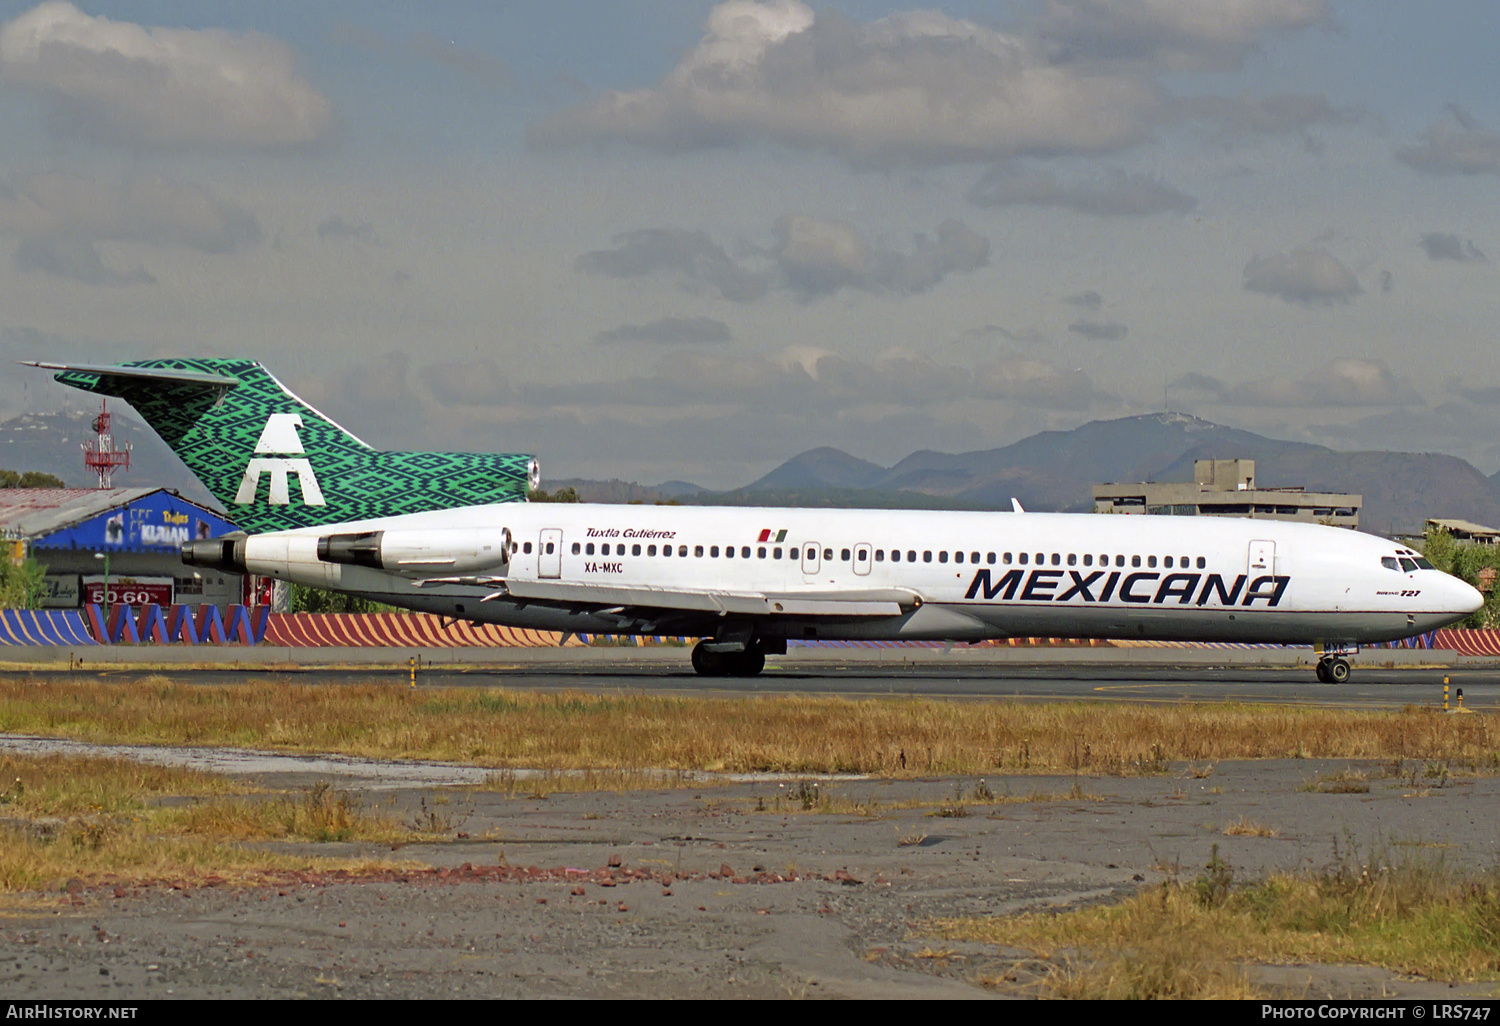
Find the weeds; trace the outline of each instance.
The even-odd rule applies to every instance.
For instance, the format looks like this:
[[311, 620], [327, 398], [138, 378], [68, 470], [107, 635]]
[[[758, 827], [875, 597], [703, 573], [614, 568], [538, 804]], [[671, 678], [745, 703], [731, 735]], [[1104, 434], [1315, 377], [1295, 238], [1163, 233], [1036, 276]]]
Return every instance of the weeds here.
[[[1374, 965], [1405, 974], [1443, 981], [1494, 979], [1500, 972], [1500, 872], [1461, 873], [1439, 861], [1393, 863], [1380, 859], [1341, 858], [1319, 873], [1276, 874], [1257, 881], [1237, 884], [1234, 870], [1215, 848], [1203, 871], [1187, 885], [1171, 881], [1143, 891], [1115, 906], [1012, 918], [944, 920], [928, 924], [923, 934], [946, 939], [980, 940], [1031, 951], [1046, 962], [1031, 988], [1049, 997], [1257, 997], [1245, 976], [1244, 965], [1295, 962]], [[1015, 980], [989, 979], [990, 984], [1015, 990]]]

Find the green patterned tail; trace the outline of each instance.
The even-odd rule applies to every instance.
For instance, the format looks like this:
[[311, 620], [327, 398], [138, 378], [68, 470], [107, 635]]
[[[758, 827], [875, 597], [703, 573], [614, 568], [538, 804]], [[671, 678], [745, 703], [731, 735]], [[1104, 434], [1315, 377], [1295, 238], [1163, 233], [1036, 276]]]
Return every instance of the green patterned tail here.
[[224, 506], [230, 519], [251, 533], [333, 524], [446, 508], [521, 500], [537, 482], [536, 459], [522, 454], [384, 452], [373, 449], [291, 393], [256, 361], [228, 359], [174, 359], [141, 361], [114, 367], [62, 367], [55, 379], [70, 386], [123, 399], [137, 411]]

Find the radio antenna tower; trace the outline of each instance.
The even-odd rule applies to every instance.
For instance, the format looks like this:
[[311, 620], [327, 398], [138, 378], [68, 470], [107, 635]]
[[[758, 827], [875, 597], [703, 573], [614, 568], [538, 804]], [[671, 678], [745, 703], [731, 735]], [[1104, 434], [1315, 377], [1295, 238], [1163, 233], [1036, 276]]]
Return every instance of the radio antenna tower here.
[[107, 409], [107, 400], [101, 400], [101, 413], [92, 421], [92, 427], [97, 434], [97, 442], [85, 442], [81, 444], [86, 466], [98, 476], [98, 489], [108, 489], [112, 487], [112, 475], [117, 468], [129, 469], [131, 448], [130, 443], [126, 443], [123, 449], [116, 449], [111, 432], [111, 415]]

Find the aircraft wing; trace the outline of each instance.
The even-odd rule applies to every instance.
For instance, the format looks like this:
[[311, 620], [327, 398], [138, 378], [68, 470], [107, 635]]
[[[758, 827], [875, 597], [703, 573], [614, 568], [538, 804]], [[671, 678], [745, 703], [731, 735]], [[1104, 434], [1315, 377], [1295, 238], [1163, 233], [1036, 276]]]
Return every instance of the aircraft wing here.
[[900, 616], [922, 604], [915, 592], [898, 589], [857, 590], [784, 593], [738, 592], [723, 590], [679, 590], [630, 585], [597, 584], [508, 578], [451, 577], [429, 579], [418, 583], [419, 588], [453, 584], [492, 586], [496, 589], [493, 598], [507, 597], [525, 602], [646, 614], [664, 613], [750, 616], [754, 617], [793, 616], [801, 618], [879, 618]]

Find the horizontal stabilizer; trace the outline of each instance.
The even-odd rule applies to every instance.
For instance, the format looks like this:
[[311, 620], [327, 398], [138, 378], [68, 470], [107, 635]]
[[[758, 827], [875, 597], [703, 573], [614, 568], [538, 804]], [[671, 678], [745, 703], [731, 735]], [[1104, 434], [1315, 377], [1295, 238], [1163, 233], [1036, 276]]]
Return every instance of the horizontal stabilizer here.
[[[102, 379], [115, 378], [127, 381], [195, 386], [226, 390], [240, 385], [239, 379], [226, 375], [165, 368], [83, 364], [66, 364], [38, 361], [18, 361], [24, 365], [73, 374], [95, 375]], [[108, 393], [108, 389], [101, 388], [97, 390]]]

